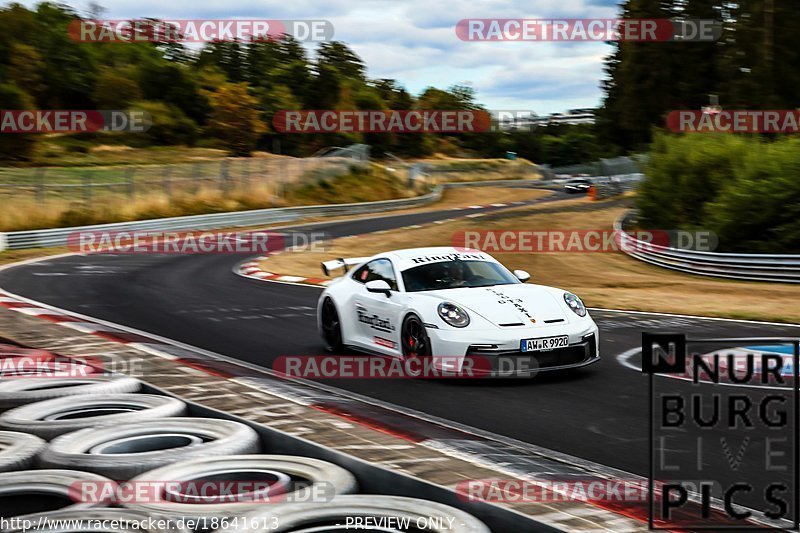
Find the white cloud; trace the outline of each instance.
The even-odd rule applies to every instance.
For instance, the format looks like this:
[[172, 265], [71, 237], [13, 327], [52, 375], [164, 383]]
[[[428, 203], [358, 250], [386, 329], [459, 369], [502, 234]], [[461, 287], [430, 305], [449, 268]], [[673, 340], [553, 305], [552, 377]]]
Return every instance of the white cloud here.
[[[324, 0], [225, 0], [99, 0], [106, 9], [105, 17], [119, 19], [150, 17], [185, 19], [258, 18], [263, 19], [327, 19], [334, 24], [336, 39], [347, 43], [366, 61], [369, 76], [376, 78], [393, 77], [415, 94], [430, 85], [444, 88], [457, 83], [469, 83], [476, 89], [479, 102], [492, 109], [533, 109], [540, 113], [597, 105], [601, 99], [602, 57], [611, 50], [602, 43], [482, 42], [463, 42], [455, 34], [455, 23], [466, 18], [614, 18], [617, 12], [616, 0], [420, 0]], [[88, 0], [65, 1], [82, 14], [88, 9]], [[36, 1], [24, 0], [31, 7]]]

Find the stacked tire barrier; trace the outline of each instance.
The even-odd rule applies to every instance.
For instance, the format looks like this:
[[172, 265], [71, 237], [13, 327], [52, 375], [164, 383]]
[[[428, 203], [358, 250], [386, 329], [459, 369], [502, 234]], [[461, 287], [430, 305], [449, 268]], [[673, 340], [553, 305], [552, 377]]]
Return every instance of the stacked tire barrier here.
[[[360, 495], [356, 477], [346, 468], [324, 460], [302, 456], [270, 453], [269, 444], [250, 426], [234, 419], [191, 416], [191, 410], [183, 401], [166, 395], [144, 393], [144, 384], [133, 378], [118, 376], [75, 378], [29, 377], [0, 378], [0, 518], [5, 519], [4, 531], [87, 531], [112, 530], [120, 532], [259, 531], [299, 532], [345, 530], [352, 517], [372, 517], [395, 525], [378, 531], [489, 532], [488, 526], [468, 513], [441, 503], [398, 496]], [[194, 490], [201, 485], [218, 489], [210, 493]], [[97, 529], [102, 524], [115, 524], [111, 529]]]

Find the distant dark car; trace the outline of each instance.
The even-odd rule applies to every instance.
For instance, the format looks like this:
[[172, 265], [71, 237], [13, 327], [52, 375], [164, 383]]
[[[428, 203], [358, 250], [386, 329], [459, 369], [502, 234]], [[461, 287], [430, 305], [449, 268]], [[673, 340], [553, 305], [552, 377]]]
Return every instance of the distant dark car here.
[[564, 183], [564, 188], [565, 192], [572, 194], [582, 193], [586, 193], [592, 184], [592, 183], [589, 179], [581, 178], [574, 178], [576, 179], [571, 179]]

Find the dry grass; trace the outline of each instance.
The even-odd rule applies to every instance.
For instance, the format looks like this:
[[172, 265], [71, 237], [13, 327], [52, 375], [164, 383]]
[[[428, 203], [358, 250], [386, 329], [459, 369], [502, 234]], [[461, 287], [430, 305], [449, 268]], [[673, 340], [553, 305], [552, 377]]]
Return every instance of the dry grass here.
[[[21, 188], [0, 189], [2, 208], [0, 212], [0, 231], [11, 231], [96, 224], [146, 219], [287, 206], [374, 201], [412, 196], [424, 192], [418, 187], [416, 191], [408, 190], [403, 173], [389, 173], [377, 165], [371, 165], [368, 171], [354, 166], [341, 168], [346, 162], [303, 159], [262, 157], [243, 160], [230, 160], [228, 189], [224, 191], [219, 179], [219, 165], [196, 167], [192, 165], [172, 166], [171, 180], [164, 181], [163, 165], [137, 166], [133, 198], [128, 196], [125, 173], [126, 166], [95, 166], [91, 172], [91, 196], [87, 198], [83, 170], [73, 167], [49, 169], [46, 184], [65, 183], [62, 188], [48, 185], [45, 202], [39, 203], [35, 197], [36, 187], [29, 169], [0, 169], [0, 182], [24, 184]], [[484, 173], [448, 173], [448, 180], [508, 178], [510, 166], [505, 165], [506, 174]], [[135, 150], [119, 150], [106, 147], [99, 152], [117, 153]], [[337, 178], [326, 177], [332, 170], [346, 172]]]
[[[547, 190], [505, 188], [495, 187], [482, 187], [479, 189], [473, 188], [446, 189], [440, 201], [419, 207], [414, 207], [389, 211], [384, 213], [387, 216], [391, 216], [442, 210], [446, 209], [463, 208], [478, 204], [490, 203], [506, 203], [516, 201], [534, 200], [553, 194]], [[345, 220], [353, 220], [376, 217], [375, 213], [369, 213], [358, 215], [347, 215], [328, 217], [310, 217], [302, 220], [303, 224], [319, 222], [333, 222]], [[278, 226], [286, 226], [286, 221], [269, 225], [260, 225], [242, 229], [260, 229]], [[524, 207], [508, 208], [508, 212], [517, 209], [524, 209]]]
[[0, 212], [0, 231], [8, 231], [76, 226], [199, 214], [245, 210], [286, 205], [276, 197], [277, 184], [263, 184], [225, 194], [220, 191], [202, 188], [193, 193], [180, 194], [171, 197], [159, 191], [142, 193], [132, 200], [122, 195], [106, 195], [94, 202], [87, 208], [84, 203], [63, 199], [53, 199], [42, 205], [32, 200], [4, 200], [3, 208]]
[[[465, 189], [453, 189], [445, 191], [441, 201], [427, 206], [394, 211], [389, 214], [396, 215], [469, 206], [486, 198], [476, 198], [476, 189], [463, 188]], [[479, 190], [490, 197], [492, 202], [507, 202], [521, 200], [531, 200], [552, 194], [548, 191], [529, 189], [496, 188], [484, 187]], [[7, 264], [28, 259], [66, 253], [70, 251], [66, 246], [57, 248], [16, 250], [8, 250], [0, 253], [0, 265]], [[302, 223], [308, 223], [324, 221], [329, 222], [375, 216], [371, 214], [365, 214], [357, 217], [348, 216], [334, 217], [315, 217], [304, 219]], [[272, 224], [235, 228], [240, 231], [286, 226], [286, 222], [277, 222]]]
[[541, 175], [532, 163], [523, 159], [512, 160], [500, 159], [478, 159], [447, 158], [443, 159], [425, 159], [420, 161], [430, 165], [430, 173], [427, 180], [432, 183], [478, 181], [513, 179], [540, 179]]
[[[642, 263], [621, 253], [563, 253], [493, 253], [496, 257], [511, 269], [525, 269], [533, 275], [533, 282], [572, 290], [581, 296], [588, 306], [781, 322], [800, 322], [800, 287], [787, 284], [728, 281], [680, 273]], [[264, 262], [264, 269], [275, 273], [320, 277], [319, 261], [335, 257], [366, 256], [386, 250], [410, 247], [452, 245], [453, 232], [466, 230], [499, 229], [528, 230], [607, 229], [627, 208], [626, 201], [610, 200], [598, 202], [579, 199], [555, 202], [477, 218], [386, 233], [336, 239], [325, 253], [287, 253], [275, 256]]]
[[59, 247], [57, 248], [51, 248], [44, 251], [41, 249], [10, 250], [0, 252], [0, 265], [4, 265], [17, 262], [41, 257], [59, 255], [70, 251], [65, 247]]
[[[36, 166], [84, 166], [91, 165], [170, 164], [220, 160], [228, 157], [229, 153], [224, 150], [212, 148], [173, 146], [134, 147], [122, 144], [93, 144], [98, 141], [82, 141], [73, 136], [54, 134], [45, 137], [37, 148], [34, 162]], [[254, 152], [253, 157], [265, 158], [281, 157], [265, 152]]]

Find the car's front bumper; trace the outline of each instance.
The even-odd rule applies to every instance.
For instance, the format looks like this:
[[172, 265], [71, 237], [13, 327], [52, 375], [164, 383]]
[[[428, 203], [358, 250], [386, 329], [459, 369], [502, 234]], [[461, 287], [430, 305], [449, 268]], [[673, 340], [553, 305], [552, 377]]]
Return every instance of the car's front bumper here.
[[[592, 320], [582, 321], [568, 329], [563, 326], [538, 328], [527, 328], [511, 329], [507, 331], [484, 332], [477, 341], [474, 336], [469, 335], [470, 339], [465, 340], [465, 332], [448, 330], [426, 329], [436, 356], [441, 356], [443, 372], [463, 376], [475, 375], [477, 377], [532, 377], [543, 371], [565, 370], [589, 365], [599, 360], [599, 330]], [[570, 338], [568, 347], [536, 352], [520, 352], [520, 343], [521, 339], [548, 337], [566, 335]]]

